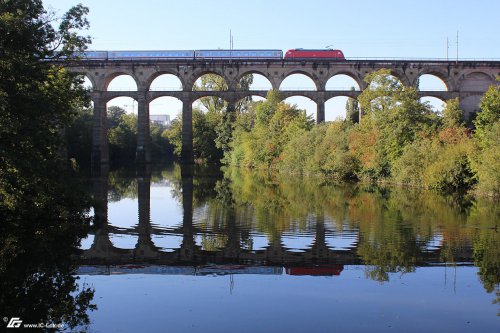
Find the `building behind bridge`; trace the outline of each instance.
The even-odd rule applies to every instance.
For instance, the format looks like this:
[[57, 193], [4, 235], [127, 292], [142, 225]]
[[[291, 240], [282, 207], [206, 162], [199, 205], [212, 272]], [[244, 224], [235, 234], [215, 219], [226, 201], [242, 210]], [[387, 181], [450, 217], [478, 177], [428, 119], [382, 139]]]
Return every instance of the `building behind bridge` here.
[[164, 126], [169, 126], [170, 124], [170, 116], [168, 115], [150, 115], [150, 122], [156, 124]]

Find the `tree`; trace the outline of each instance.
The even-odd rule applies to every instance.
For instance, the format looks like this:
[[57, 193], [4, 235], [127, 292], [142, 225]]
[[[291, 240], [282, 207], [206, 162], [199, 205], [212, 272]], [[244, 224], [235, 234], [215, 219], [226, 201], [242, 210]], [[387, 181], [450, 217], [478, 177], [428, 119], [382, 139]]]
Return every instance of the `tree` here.
[[478, 185], [478, 189], [481, 194], [491, 196], [497, 199], [500, 198], [500, 121], [496, 121], [483, 132], [481, 137], [475, 140], [478, 146], [475, 167], [479, 181]]
[[270, 90], [267, 95], [266, 101], [254, 103], [254, 119], [249, 121], [246, 117], [241, 117], [242, 121], [237, 121], [237, 128], [234, 133], [232, 147], [232, 151], [230, 160], [232, 164], [261, 167], [272, 167], [280, 160], [280, 156], [286, 145], [290, 140], [304, 131], [310, 130], [313, 125], [313, 121], [304, 111], [297, 108], [296, 105], [290, 105], [281, 101], [281, 97], [279, 91]]
[[151, 123], [150, 128], [152, 148], [152, 155], [153, 159], [172, 159], [174, 155], [173, 150], [173, 146], [167, 139], [167, 138], [162, 136], [162, 134], [166, 128], [163, 124]]
[[[417, 90], [412, 87], [404, 87], [399, 80], [390, 75], [389, 71], [384, 69], [368, 74], [365, 80], [370, 86], [362, 92], [358, 98], [361, 108], [366, 112], [362, 120], [360, 132], [373, 137], [374, 161], [373, 172], [376, 178], [389, 176], [393, 162], [403, 154], [405, 147], [416, 140], [427, 132], [432, 132], [438, 123], [438, 117], [432, 111], [429, 106], [420, 102]], [[360, 160], [365, 159], [360, 155]]]
[[[223, 91], [228, 89], [227, 83], [225, 81], [221, 76], [214, 74], [206, 74], [200, 77], [200, 83], [195, 85], [193, 88], [194, 91]], [[225, 107], [226, 109], [227, 104], [224, 100], [215, 96], [209, 96], [200, 98], [200, 102], [203, 106], [208, 112], [221, 112]]]
[[464, 125], [464, 112], [459, 107], [459, 99], [455, 98], [447, 101], [446, 105], [443, 111], [443, 124], [445, 128], [460, 127]]
[[110, 106], [107, 110], [107, 126], [109, 129], [117, 127], [120, 124], [122, 116], [126, 115], [126, 110], [118, 106]]
[[[500, 163], [498, 162], [500, 157], [500, 141], [499, 137], [500, 131], [500, 86], [496, 85], [491, 85], [482, 98], [480, 105], [480, 111], [474, 121], [475, 129], [473, 137], [477, 147], [475, 154], [474, 168], [477, 173], [478, 181], [478, 190], [481, 194], [492, 196], [496, 198], [500, 198]], [[496, 81], [500, 81], [499, 76]]]
[[[198, 91], [223, 91], [228, 89], [228, 86], [225, 80], [221, 76], [214, 74], [206, 74], [200, 77], [200, 84], [194, 85], [193, 90]], [[201, 97], [200, 100], [201, 104], [208, 110], [206, 111], [223, 112], [227, 107], [227, 102], [226, 102], [220, 98], [213, 96]], [[249, 90], [253, 80], [253, 75], [250, 74], [242, 77], [238, 82], [236, 89], [245, 91]], [[234, 111], [238, 114], [245, 111], [251, 101], [251, 97], [247, 97], [237, 102]]]
[[[356, 99], [352, 98], [349, 97], [347, 101], [345, 106], [346, 116], [346, 121], [349, 122], [355, 123], [359, 123], [359, 107], [358, 102]], [[356, 89], [353, 87], [351, 87], [351, 91], [353, 91]]]
[[[500, 85], [491, 85], [483, 96], [481, 100], [480, 107], [480, 111], [474, 121], [475, 129], [475, 136], [479, 142], [482, 147], [486, 147], [489, 145], [489, 141], [487, 138], [488, 134], [487, 133], [496, 122], [500, 121]], [[500, 81], [500, 77], [496, 80]]]
[[[222, 158], [230, 152], [232, 137], [236, 120], [239, 115], [246, 112], [251, 101], [251, 97], [246, 97], [232, 105], [220, 98], [215, 96], [200, 97], [200, 104], [207, 110], [206, 115], [203, 120], [207, 122], [206, 132], [194, 131], [193, 141], [203, 142], [203, 144], [197, 145], [199, 148], [203, 145], [207, 152], [198, 151], [198, 156], [206, 162], [216, 163], [220, 163]], [[228, 89], [227, 83], [221, 76], [214, 74], [205, 74], [200, 79], [200, 84], [194, 86], [194, 91], [223, 91]], [[253, 75], [246, 75], [239, 80], [236, 89], [241, 90], [248, 90], [253, 80]], [[202, 122], [201, 116], [198, 113], [198, 125], [201, 126]], [[201, 137], [197, 137], [197, 133], [203, 133]], [[195, 116], [193, 110], [193, 117]]]
[[90, 108], [82, 108], [77, 115], [71, 124], [66, 128], [65, 133], [66, 141], [67, 145], [68, 157], [76, 160], [78, 164], [89, 165], [92, 148], [93, 114], [93, 110]]
[[[217, 125], [219, 124], [221, 115], [219, 113], [211, 112], [204, 112], [197, 108], [193, 108], [193, 151], [195, 160], [199, 163], [219, 163], [223, 153], [216, 147], [215, 142], [217, 136], [216, 129]], [[171, 122], [171, 126], [162, 133], [162, 137], [166, 138], [173, 146], [174, 155], [180, 156], [182, 148], [182, 115], [180, 114]]]
[[135, 157], [137, 144], [137, 116], [134, 114], [127, 114], [124, 109], [116, 106], [113, 106], [108, 109], [108, 122], [109, 126], [108, 133], [108, 137], [111, 159], [126, 159], [131, 160]]
[[[78, 34], [80, 30], [89, 26], [85, 16], [88, 10], [80, 5], [73, 7], [59, 19], [44, 10], [42, 0], [2, 0], [0, 4], [0, 142], [0, 236], [0, 283], [1, 292], [0, 305], [6, 315], [19, 316], [34, 323], [66, 321], [71, 328], [89, 322], [86, 310], [91, 309], [92, 290], [84, 286], [78, 290], [71, 257], [90, 223], [87, 213], [91, 201], [80, 188], [61, 151], [63, 147], [62, 131], [80, 110], [88, 105], [88, 98], [80, 77], [63, 69], [64, 61], [77, 60], [78, 54], [86, 48], [89, 38]], [[58, 22], [58, 29], [52, 26]]]
[[35, 157], [43, 162], [58, 158], [61, 142], [60, 131], [70, 123], [78, 110], [77, 106], [85, 105], [88, 99], [80, 77], [66, 71], [63, 67], [40, 59], [49, 58], [63, 62], [75, 56], [74, 52], [83, 50], [90, 38], [79, 36], [76, 31], [89, 25], [84, 16], [87, 12], [86, 8], [80, 5], [72, 8], [61, 18], [59, 28], [54, 30], [51, 23], [56, 19], [43, 9], [42, 1], [19, 0], [21, 1], [1, 1], [0, 6], [0, 29], [1, 33], [0, 44], [0, 96], [1, 100], [0, 125], [0, 136], [2, 143], [0, 150], [2, 167], [8, 164], [20, 166], [25, 164], [28, 169], [39, 163], [32, 163]]

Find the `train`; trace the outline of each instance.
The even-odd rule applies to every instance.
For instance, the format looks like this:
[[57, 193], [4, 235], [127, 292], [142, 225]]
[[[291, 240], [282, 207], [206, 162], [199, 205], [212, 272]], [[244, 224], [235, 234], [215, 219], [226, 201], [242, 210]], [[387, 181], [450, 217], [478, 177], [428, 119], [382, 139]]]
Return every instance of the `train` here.
[[327, 49], [291, 49], [293, 50], [288, 50], [285, 54], [284, 58], [287, 59], [330, 59], [345, 60], [344, 54], [341, 50]]
[[299, 49], [290, 49], [283, 54], [283, 51], [274, 49], [223, 50], [219, 49], [215, 50], [160, 50], [138, 51], [89, 51], [83, 52], [78, 56], [85, 60], [107, 60], [111, 61], [126, 60], [194, 60], [201, 59], [214, 60], [223, 59], [246, 60], [308, 60], [313, 59], [336, 60], [345, 60], [344, 54], [341, 50], [327, 49]]

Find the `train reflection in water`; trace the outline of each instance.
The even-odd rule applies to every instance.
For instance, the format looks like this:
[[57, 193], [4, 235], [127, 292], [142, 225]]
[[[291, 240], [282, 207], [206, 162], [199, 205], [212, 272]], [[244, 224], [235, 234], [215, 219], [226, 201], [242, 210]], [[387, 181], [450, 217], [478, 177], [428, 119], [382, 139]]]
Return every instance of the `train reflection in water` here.
[[192, 266], [172, 266], [150, 265], [124, 265], [102, 266], [80, 266], [77, 271], [77, 275], [102, 275], [125, 274], [150, 274], [173, 275], [216, 275], [241, 274], [281, 275], [285, 272], [288, 275], [332, 276], [339, 276], [343, 269], [343, 265], [326, 266], [298, 267], [286, 267], [284, 270], [283, 267], [266, 266], [236, 265], [218, 265]]

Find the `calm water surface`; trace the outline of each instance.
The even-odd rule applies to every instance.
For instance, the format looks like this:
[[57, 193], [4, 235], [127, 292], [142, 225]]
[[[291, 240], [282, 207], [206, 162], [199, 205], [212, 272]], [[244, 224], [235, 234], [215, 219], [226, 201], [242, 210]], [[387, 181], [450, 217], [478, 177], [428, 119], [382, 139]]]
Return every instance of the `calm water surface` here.
[[89, 313], [91, 324], [84, 329], [90, 332], [416, 332], [500, 332], [499, 304], [500, 240], [498, 229], [500, 210], [494, 203], [442, 197], [422, 191], [362, 186], [335, 186], [318, 180], [234, 170], [216, 171], [185, 169], [173, 165], [139, 175], [122, 171], [104, 172], [102, 176], [92, 178], [92, 193], [99, 203], [94, 209], [96, 220], [92, 233], [82, 240], [77, 272], [79, 283], [95, 288], [93, 302], [98, 309]]

